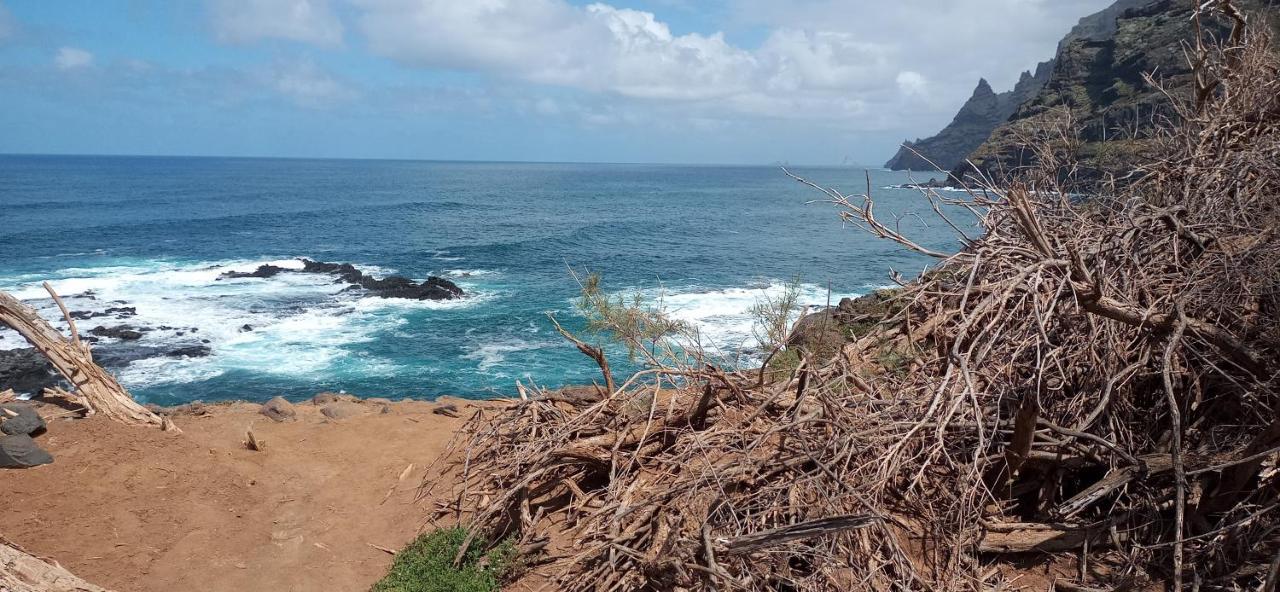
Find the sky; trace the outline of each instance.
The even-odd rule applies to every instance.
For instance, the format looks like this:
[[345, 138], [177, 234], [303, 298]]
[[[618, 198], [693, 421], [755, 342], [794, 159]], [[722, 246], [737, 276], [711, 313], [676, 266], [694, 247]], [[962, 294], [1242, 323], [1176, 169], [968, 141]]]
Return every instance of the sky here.
[[1051, 57], [1057, 42], [1079, 18], [1106, 7], [1111, 0], [616, 0], [607, 3], [564, 0], [0, 0], [0, 153], [198, 155], [576, 162], [882, 164], [904, 139], [932, 135], [948, 122], [983, 76], [999, 91], [1011, 88], [1020, 73]]

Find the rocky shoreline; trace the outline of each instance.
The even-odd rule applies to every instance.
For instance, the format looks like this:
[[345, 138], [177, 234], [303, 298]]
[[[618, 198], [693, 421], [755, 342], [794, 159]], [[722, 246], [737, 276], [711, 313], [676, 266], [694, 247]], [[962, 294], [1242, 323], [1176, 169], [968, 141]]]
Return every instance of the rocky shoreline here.
[[[202, 358], [214, 354], [211, 341], [200, 336], [200, 327], [149, 326], [139, 322], [137, 306], [120, 300], [98, 303], [98, 295], [91, 291], [67, 296], [70, 317], [80, 324], [82, 341], [95, 345], [94, 356], [98, 364], [110, 370], [119, 370], [138, 360], [157, 358]], [[350, 263], [332, 263], [300, 258], [301, 269], [264, 264], [249, 272], [227, 271], [218, 276], [217, 281], [228, 279], [268, 279], [288, 273], [332, 275], [335, 283], [351, 284], [345, 291], [362, 291], [381, 298], [432, 301], [455, 300], [466, 296], [463, 289], [448, 279], [431, 276], [421, 283], [397, 274], [379, 279], [363, 272]], [[34, 347], [0, 349], [0, 389], [12, 389], [19, 393], [36, 395], [47, 388], [68, 386]], [[242, 333], [254, 331], [254, 325], [244, 324], [237, 329]], [[153, 332], [163, 332], [165, 339], [147, 338]], [[110, 306], [99, 310], [86, 309], [94, 304]]]

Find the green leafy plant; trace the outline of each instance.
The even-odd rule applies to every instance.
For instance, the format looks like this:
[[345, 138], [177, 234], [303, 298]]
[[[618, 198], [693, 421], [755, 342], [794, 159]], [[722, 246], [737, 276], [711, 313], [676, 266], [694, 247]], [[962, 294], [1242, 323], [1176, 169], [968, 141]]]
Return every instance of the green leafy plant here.
[[484, 540], [478, 537], [472, 540], [462, 557], [462, 561], [455, 567], [454, 560], [468, 536], [468, 531], [461, 527], [435, 530], [422, 535], [397, 555], [389, 573], [372, 587], [372, 592], [497, 592], [501, 582], [511, 576], [517, 565], [517, 552], [513, 543], [507, 540], [486, 552]]
[[686, 324], [672, 318], [665, 312], [661, 299], [652, 302], [639, 292], [629, 296], [619, 295], [611, 296], [603, 290], [601, 274], [589, 273], [580, 279], [581, 293], [578, 303], [579, 312], [586, 318], [588, 330], [594, 333], [608, 335], [625, 346], [630, 357], [634, 360], [637, 354], [652, 348], [665, 338], [687, 330]]

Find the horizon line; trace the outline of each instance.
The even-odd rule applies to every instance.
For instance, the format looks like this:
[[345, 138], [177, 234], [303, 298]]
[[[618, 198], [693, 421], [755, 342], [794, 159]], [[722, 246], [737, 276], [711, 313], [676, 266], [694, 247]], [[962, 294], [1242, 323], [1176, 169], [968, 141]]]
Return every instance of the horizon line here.
[[860, 164], [822, 164], [776, 161], [772, 163], [702, 163], [618, 161], [492, 160], [400, 157], [320, 156], [239, 155], [197, 154], [137, 154], [115, 153], [78, 153], [0, 152], [0, 157], [62, 157], [85, 158], [150, 158], [274, 160], [359, 161], [418, 162], [468, 164], [553, 164], [598, 165], [720, 167], [779, 167], [844, 168], [870, 170], [888, 170], [881, 166], [871, 166]]

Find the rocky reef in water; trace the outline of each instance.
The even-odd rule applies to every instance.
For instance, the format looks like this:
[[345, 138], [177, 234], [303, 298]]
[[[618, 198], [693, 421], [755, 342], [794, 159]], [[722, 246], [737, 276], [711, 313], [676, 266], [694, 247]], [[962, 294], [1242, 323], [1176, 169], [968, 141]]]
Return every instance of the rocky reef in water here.
[[226, 272], [220, 277], [229, 279], [242, 278], [270, 278], [282, 273], [302, 273], [325, 274], [336, 276], [336, 281], [350, 284], [383, 298], [398, 298], [418, 300], [448, 300], [462, 297], [464, 293], [461, 288], [449, 280], [434, 276], [428, 277], [426, 281], [420, 283], [402, 276], [392, 275], [382, 279], [378, 279], [364, 273], [349, 263], [328, 263], [302, 258], [303, 268], [299, 270], [286, 268], [269, 264], [260, 266], [252, 272]]

